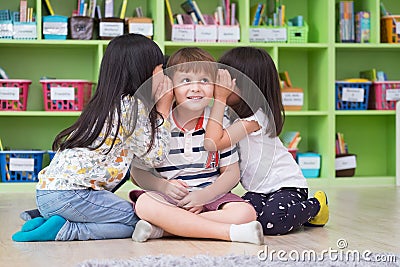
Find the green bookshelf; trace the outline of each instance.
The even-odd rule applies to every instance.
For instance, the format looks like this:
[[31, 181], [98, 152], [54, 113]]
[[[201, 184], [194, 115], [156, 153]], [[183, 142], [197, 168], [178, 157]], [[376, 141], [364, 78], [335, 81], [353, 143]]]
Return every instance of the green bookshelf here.
[[[287, 19], [301, 14], [309, 26], [308, 43], [301, 44], [287, 43], [258, 43], [249, 42], [250, 8], [261, 1], [253, 0], [230, 0], [238, 5], [236, 15], [240, 25], [241, 38], [239, 43], [185, 43], [169, 41], [164, 18], [166, 13], [164, 0], [129, 0], [126, 13], [129, 17], [134, 16], [135, 8], [141, 6], [145, 15], [153, 19], [154, 27], [154, 39], [166, 54], [171, 54], [183, 46], [198, 46], [204, 48], [217, 58], [227, 50], [237, 46], [254, 46], [265, 49], [273, 58], [279, 70], [289, 72], [293, 85], [304, 89], [304, 105], [301, 111], [287, 111], [284, 131], [300, 131], [303, 138], [300, 144], [300, 152], [313, 151], [321, 154], [321, 178], [309, 179], [310, 184], [318, 186], [339, 185], [394, 185], [396, 169], [395, 158], [395, 111], [355, 110], [335, 110], [335, 80], [358, 77], [359, 71], [374, 68], [385, 71], [391, 80], [400, 80], [397, 66], [400, 61], [400, 44], [380, 44], [380, 33], [379, 0], [354, 1], [355, 12], [362, 10], [371, 12], [371, 44], [336, 43], [336, 5], [340, 0], [285, 0]], [[36, 8], [38, 40], [20, 40], [0, 39], [1, 67], [5, 69], [11, 78], [32, 80], [29, 92], [27, 112], [14, 112], [0, 111], [0, 134], [4, 145], [16, 149], [50, 149], [54, 136], [62, 129], [74, 122], [80, 112], [44, 112], [42, 89], [39, 80], [41, 76], [55, 77], [61, 79], [81, 79], [97, 81], [99, 64], [109, 41], [97, 40], [67, 40], [63, 41], [51, 40], [44, 40], [42, 36], [42, 16], [47, 16], [48, 12], [41, 0], [28, 0], [28, 6]], [[335, 177], [335, 135], [337, 131], [343, 132], [351, 153], [357, 154], [357, 169], [354, 177]], [[56, 14], [69, 16], [76, 7], [76, 1], [51, 1]], [[213, 13], [219, 1], [197, 1], [204, 14]], [[385, 0], [384, 5], [394, 14], [400, 14], [400, 6], [397, 0]], [[0, 9], [19, 10], [19, 0], [10, 0], [0, 4]], [[174, 13], [183, 12], [180, 5], [184, 0], [169, 0]], [[122, 0], [114, 0], [114, 13], [119, 16]], [[104, 0], [96, 1], [104, 10]], [[0, 183], [3, 189], [11, 186]]]

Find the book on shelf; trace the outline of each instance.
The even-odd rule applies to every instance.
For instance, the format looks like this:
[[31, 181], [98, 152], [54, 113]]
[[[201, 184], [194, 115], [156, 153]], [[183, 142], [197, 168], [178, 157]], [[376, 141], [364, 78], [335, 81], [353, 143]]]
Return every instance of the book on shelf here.
[[296, 131], [286, 131], [288, 132], [283, 132], [280, 137], [281, 140], [284, 146], [289, 149], [295, 149], [297, 148], [299, 143], [301, 140], [300, 132]]
[[354, 18], [354, 2], [352, 1], [341, 1], [337, 3], [337, 7], [338, 25], [337, 24], [338, 31], [338, 38], [337, 38], [339, 42], [353, 42], [355, 41]]
[[201, 24], [206, 25], [208, 25], [207, 24], [199, 7], [196, 2], [197, 1], [191, 0], [187, 0], [181, 4], [181, 8], [188, 14], [190, 15], [193, 11], [196, 16], [200, 24], [201, 21]]
[[174, 23], [174, 19], [173, 14], [169, 0], [165, 0], [165, 4], [167, 12], [166, 11], [166, 15], [170, 24], [173, 25]]
[[55, 15], [54, 11], [51, 5], [50, 0], [44, 0], [46, 6], [50, 14], [51, 15]]
[[370, 13], [366, 11], [361, 11], [356, 13], [355, 17], [355, 21], [356, 27], [355, 26], [356, 33], [355, 31], [356, 38], [356, 42], [359, 43], [369, 43], [370, 41]]
[[288, 71], [283, 71], [285, 72], [280, 72], [279, 74], [279, 78], [284, 82], [285, 86], [285, 87], [292, 88], [292, 84]]

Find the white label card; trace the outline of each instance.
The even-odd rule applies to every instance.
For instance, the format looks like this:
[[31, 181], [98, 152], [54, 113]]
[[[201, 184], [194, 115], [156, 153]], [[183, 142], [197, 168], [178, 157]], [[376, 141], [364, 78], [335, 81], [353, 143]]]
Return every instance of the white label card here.
[[240, 39], [240, 30], [238, 26], [218, 26], [218, 40], [221, 41], [236, 41]]
[[400, 22], [396, 22], [396, 34], [399, 35], [400, 33]]
[[265, 28], [259, 27], [261, 28], [250, 28], [250, 41], [255, 42], [285, 42], [287, 39], [286, 28]]
[[182, 27], [181, 25], [178, 27], [173, 27], [172, 32], [171, 40], [174, 41], [190, 42], [194, 42], [194, 27]]
[[320, 169], [320, 157], [299, 157], [298, 159], [298, 163], [301, 169]]
[[215, 26], [197, 26], [196, 24], [195, 31], [195, 37], [196, 41], [211, 41], [215, 42], [217, 39], [217, 27]]
[[34, 158], [14, 158], [10, 157], [9, 166], [9, 170], [12, 171], [34, 171]]
[[386, 92], [386, 101], [396, 101], [400, 100], [400, 89], [387, 89]]
[[53, 100], [74, 100], [75, 98], [75, 93], [74, 95], [75, 88], [71, 87], [51, 87], [50, 90], [50, 99]]
[[68, 26], [67, 22], [43, 22], [43, 34], [60, 35], [67, 35], [68, 31]]
[[36, 24], [18, 24], [14, 25], [14, 38], [35, 38], [37, 37]]
[[20, 88], [16, 87], [0, 87], [0, 100], [19, 100], [19, 92]]
[[303, 106], [304, 96], [305, 95], [301, 92], [282, 92], [282, 104], [285, 106]]
[[129, 26], [129, 33], [133, 33], [140, 34], [147, 36], [153, 36], [153, 24], [151, 23], [130, 23]]
[[353, 156], [349, 156], [339, 157], [335, 159], [335, 170], [340, 170], [351, 169], [356, 168], [356, 156], [352, 155]]
[[342, 90], [342, 101], [357, 102], [364, 102], [364, 99], [365, 89], [361, 88], [348, 88], [344, 87]]
[[121, 35], [124, 33], [124, 25], [123, 23], [115, 22], [100, 22], [99, 30], [99, 34], [100, 36], [113, 37]]

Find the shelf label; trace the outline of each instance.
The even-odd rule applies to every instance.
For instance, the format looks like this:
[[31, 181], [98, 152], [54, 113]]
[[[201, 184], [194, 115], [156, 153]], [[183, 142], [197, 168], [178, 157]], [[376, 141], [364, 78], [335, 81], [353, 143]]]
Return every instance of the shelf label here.
[[100, 36], [111, 37], [115, 37], [123, 34], [124, 30], [124, 24], [119, 22], [100, 22], [99, 33]]
[[250, 28], [250, 41], [253, 42], [285, 42], [287, 39], [286, 28], [269, 28], [262, 27], [258, 28]]
[[400, 33], [400, 22], [396, 22], [396, 34], [399, 35]]
[[386, 92], [386, 101], [396, 101], [400, 100], [400, 89], [387, 89]]
[[71, 87], [51, 87], [50, 90], [50, 99], [53, 100], [74, 100], [75, 98], [75, 93], [74, 95], [75, 88]]
[[15, 24], [14, 27], [14, 38], [19, 38], [36, 39], [37, 37], [36, 23], [34, 24]]
[[130, 23], [129, 26], [129, 33], [133, 33], [140, 34], [147, 36], [153, 36], [153, 24], [151, 23]]
[[282, 92], [282, 104], [285, 106], [303, 106], [304, 94], [301, 92]]
[[218, 38], [217, 36], [218, 41], [238, 41], [240, 38], [240, 31], [239, 26], [221, 25], [219, 26], [218, 27]]
[[320, 169], [320, 157], [298, 157], [298, 163], [301, 169]]
[[365, 89], [361, 88], [345, 88], [345, 86], [342, 90], [342, 101], [357, 102], [364, 102], [364, 99]]
[[171, 39], [172, 41], [187, 42], [194, 42], [194, 26], [192, 25], [173, 25]]
[[0, 100], [19, 100], [19, 94], [20, 88], [18, 87], [0, 87]]
[[34, 158], [14, 158], [10, 157], [9, 164], [9, 170], [12, 171], [34, 171]]
[[335, 159], [335, 170], [340, 170], [351, 169], [356, 168], [356, 156], [354, 155], [349, 156], [339, 157]]
[[217, 38], [217, 27], [214, 25], [205, 26], [203, 25], [196, 25], [195, 28], [195, 40], [198, 41], [209, 41], [216, 42]]
[[67, 35], [68, 31], [68, 26], [67, 22], [43, 22], [43, 34], [48, 35]]
[[0, 23], [0, 37], [8, 37], [13, 36], [13, 24], [11, 23]]

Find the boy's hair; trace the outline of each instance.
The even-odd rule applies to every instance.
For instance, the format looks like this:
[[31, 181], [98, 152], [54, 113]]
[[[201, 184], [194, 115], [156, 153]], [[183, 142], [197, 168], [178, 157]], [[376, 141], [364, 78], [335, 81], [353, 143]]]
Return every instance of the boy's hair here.
[[175, 72], [190, 72], [192, 71], [196, 73], [201, 72], [209, 73], [215, 83], [217, 72], [217, 66], [216, 61], [212, 55], [208, 52], [200, 48], [196, 47], [185, 47], [187, 48], [182, 48], [177, 51], [169, 57], [167, 64], [166, 74], [171, 78]]
[[[62, 150], [77, 147], [86, 147], [94, 150], [100, 147], [111, 133], [112, 126], [114, 123], [113, 118], [117, 113], [117, 130], [121, 125], [121, 99], [126, 96], [135, 96], [141, 99], [148, 109], [152, 132], [152, 141], [149, 148], [153, 145], [156, 126], [157, 111], [151, 104], [152, 93], [151, 90], [137, 90], [151, 77], [156, 66], [163, 64], [164, 59], [162, 52], [155, 42], [144, 36], [139, 34], [126, 34], [114, 38], [109, 43], [102, 59], [96, 91], [82, 112], [79, 118], [73, 125], [59, 133], [56, 137], [53, 143], [53, 150], [61, 149]], [[98, 138], [101, 131], [106, 123], [106, 135], [98, 145], [92, 147], [92, 143]], [[137, 117], [137, 101], [134, 105], [135, 109], [132, 115], [134, 119]], [[111, 150], [116, 140], [115, 136], [108, 152]], [[134, 130], [136, 120], [133, 120], [133, 126], [130, 133]]]
[[[240, 118], [245, 118], [251, 116], [261, 108], [268, 117], [269, 121], [267, 129], [267, 133], [272, 137], [278, 136], [281, 132], [283, 127], [285, 115], [283, 105], [281, 99], [281, 94], [278, 73], [271, 57], [265, 50], [252, 47], [237, 47], [228, 51], [220, 58], [219, 63], [232, 67], [238, 71], [231, 71], [232, 78], [236, 78], [236, 83], [240, 91], [240, 96], [241, 102], [231, 107]], [[245, 74], [248, 78], [238, 77], [234, 77]], [[263, 96], [260, 95], [259, 90]]]

